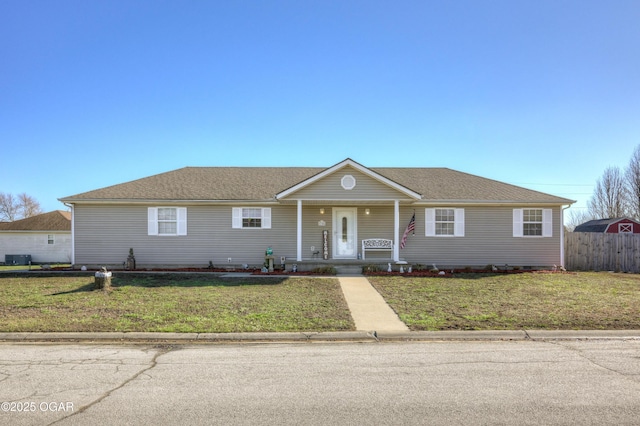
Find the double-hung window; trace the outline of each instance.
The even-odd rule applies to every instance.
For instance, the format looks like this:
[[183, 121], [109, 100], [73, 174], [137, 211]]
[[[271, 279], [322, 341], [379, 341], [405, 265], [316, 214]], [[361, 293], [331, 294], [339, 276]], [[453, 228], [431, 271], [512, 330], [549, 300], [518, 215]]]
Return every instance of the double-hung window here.
[[148, 235], [173, 236], [187, 235], [187, 209], [180, 207], [150, 207], [148, 210]]
[[271, 229], [271, 208], [247, 207], [242, 207], [240, 208], [232, 208], [232, 228], [236, 228]]
[[542, 229], [543, 225], [542, 214], [542, 209], [523, 209], [523, 236], [542, 236]]
[[54, 235], [50, 234], [47, 237], [47, 241], [48, 245], [53, 245], [55, 244]]
[[425, 236], [440, 236], [463, 237], [465, 225], [464, 222], [464, 209], [448, 208], [427, 208], [425, 211]]
[[173, 235], [177, 234], [177, 209], [173, 208], [158, 208], [157, 212], [158, 228], [158, 235]]
[[552, 237], [552, 209], [530, 208], [526, 208], [524, 209], [513, 209], [513, 237]]

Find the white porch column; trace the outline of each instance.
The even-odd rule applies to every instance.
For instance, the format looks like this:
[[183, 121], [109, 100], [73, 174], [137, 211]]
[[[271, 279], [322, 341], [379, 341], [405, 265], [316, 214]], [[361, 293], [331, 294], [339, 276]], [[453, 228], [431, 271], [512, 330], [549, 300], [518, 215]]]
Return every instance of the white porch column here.
[[297, 253], [296, 257], [298, 262], [302, 261], [302, 200], [298, 200], [297, 203]]
[[394, 241], [393, 258], [395, 262], [399, 261], [399, 227], [400, 223], [399, 218], [399, 201], [395, 199], [394, 204]]

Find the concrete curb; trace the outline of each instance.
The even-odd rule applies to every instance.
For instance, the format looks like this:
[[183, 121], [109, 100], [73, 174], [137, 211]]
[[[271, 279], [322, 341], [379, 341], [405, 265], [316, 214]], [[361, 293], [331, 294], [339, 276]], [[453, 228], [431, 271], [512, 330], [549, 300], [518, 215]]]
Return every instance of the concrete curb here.
[[143, 332], [48, 332], [0, 333], [0, 342], [81, 342], [88, 343], [92, 342], [99, 343], [121, 342], [126, 343], [188, 343], [261, 342], [298, 342], [349, 341], [373, 342], [377, 341], [372, 333], [361, 331], [349, 331], [345, 332], [308, 332], [222, 333], [165, 333]]
[[479, 341], [500, 340], [527, 340], [527, 334], [525, 331], [511, 330], [501, 330], [497, 331], [487, 330], [481, 330], [479, 331], [422, 331], [404, 332], [382, 331], [377, 332], [377, 336], [379, 340], [412, 341], [462, 341], [475, 340]]
[[627, 339], [640, 340], [640, 330], [527, 330], [526, 332], [530, 340], [587, 340], [610, 339]]
[[398, 331], [367, 331], [319, 332], [282, 332], [260, 333], [158, 333], [136, 332], [106, 332], [86, 333], [64, 332], [37, 333], [33, 332], [17, 333], [0, 333], [0, 342], [27, 343], [70, 343], [74, 342], [89, 343], [144, 343], [151, 344], [172, 343], [176, 344], [199, 343], [267, 343], [271, 342], [288, 343], [339, 342], [443, 341], [538, 341], [561, 340], [640, 340], [640, 330], [523, 330], [449, 331], [416, 331], [412, 332]]

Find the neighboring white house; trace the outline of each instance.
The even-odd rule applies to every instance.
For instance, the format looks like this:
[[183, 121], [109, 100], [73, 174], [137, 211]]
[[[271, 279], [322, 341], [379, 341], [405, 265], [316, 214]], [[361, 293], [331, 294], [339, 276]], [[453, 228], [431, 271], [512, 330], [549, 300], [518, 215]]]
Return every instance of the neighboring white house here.
[[6, 256], [30, 255], [32, 263], [70, 263], [72, 247], [71, 224], [71, 213], [59, 210], [11, 222], [0, 222], [0, 262], [5, 262]]

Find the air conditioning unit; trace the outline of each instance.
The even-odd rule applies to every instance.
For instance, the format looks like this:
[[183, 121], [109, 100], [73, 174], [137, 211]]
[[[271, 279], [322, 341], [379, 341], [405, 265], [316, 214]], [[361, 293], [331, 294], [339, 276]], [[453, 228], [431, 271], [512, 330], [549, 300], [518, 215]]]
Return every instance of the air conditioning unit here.
[[29, 265], [31, 262], [31, 255], [5, 255], [5, 265]]

